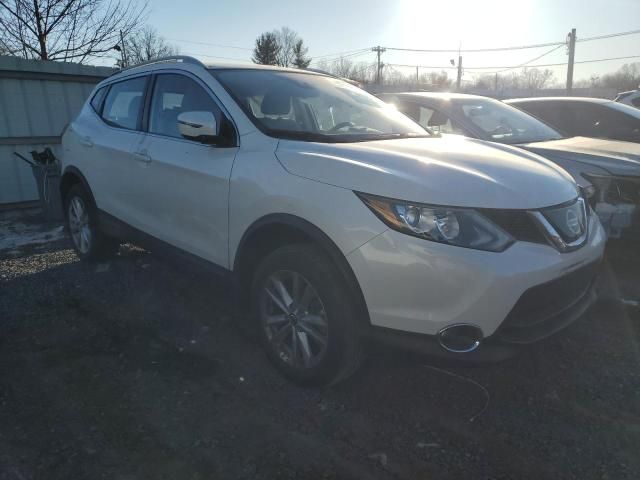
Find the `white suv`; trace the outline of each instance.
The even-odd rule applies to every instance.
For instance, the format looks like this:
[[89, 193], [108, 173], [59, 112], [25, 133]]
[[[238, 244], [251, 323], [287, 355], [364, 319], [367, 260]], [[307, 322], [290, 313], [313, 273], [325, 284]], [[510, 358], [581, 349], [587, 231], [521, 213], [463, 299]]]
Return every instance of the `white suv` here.
[[554, 333], [581, 315], [594, 300], [594, 280], [606, 239], [596, 216], [580, 197], [575, 183], [562, 169], [539, 157], [511, 147], [469, 139], [434, 135], [373, 96], [341, 80], [320, 73], [258, 66], [206, 66], [189, 57], [177, 57], [127, 69], [101, 82], [63, 136], [63, 176], [61, 188], [71, 235], [80, 258], [91, 259], [114, 252], [122, 238], [158, 251], [178, 254], [183, 261], [197, 261], [234, 280], [241, 304], [251, 308], [270, 359], [287, 377], [301, 384], [326, 384], [344, 378], [358, 367], [368, 340], [381, 340], [425, 352], [474, 361], [495, 360], [511, 355], [516, 345], [532, 343]]

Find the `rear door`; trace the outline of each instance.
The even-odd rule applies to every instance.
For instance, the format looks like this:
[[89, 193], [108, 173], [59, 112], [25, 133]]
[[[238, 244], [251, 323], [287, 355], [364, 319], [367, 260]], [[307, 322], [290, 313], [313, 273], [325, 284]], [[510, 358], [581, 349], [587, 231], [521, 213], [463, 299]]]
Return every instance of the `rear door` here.
[[99, 208], [125, 222], [135, 224], [135, 214], [134, 193], [137, 187], [136, 179], [133, 175], [139, 162], [134, 153], [142, 139], [142, 134], [140, 130], [145, 92], [149, 76], [139, 76], [111, 84], [99, 104], [92, 105], [101, 119], [92, 130], [79, 132], [79, 141], [86, 159], [87, 167], [83, 169]]
[[[146, 136], [135, 153], [145, 161], [138, 164], [136, 174], [141, 180], [136, 203], [140, 205], [137, 221], [146, 232], [170, 244], [224, 267], [228, 267], [228, 206], [229, 184], [232, 166], [238, 149], [235, 131], [232, 123], [210, 91], [199, 79], [184, 72], [155, 74], [146, 122]], [[213, 113], [223, 135], [228, 136], [229, 144], [222, 146], [208, 145], [184, 138], [180, 135], [177, 120], [179, 114], [187, 111], [209, 112]]]

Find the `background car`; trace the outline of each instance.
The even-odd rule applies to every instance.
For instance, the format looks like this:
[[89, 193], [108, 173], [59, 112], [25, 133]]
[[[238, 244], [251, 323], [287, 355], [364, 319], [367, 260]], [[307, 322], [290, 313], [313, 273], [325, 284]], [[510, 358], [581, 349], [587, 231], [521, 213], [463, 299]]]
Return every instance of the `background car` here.
[[640, 202], [640, 146], [632, 143], [581, 137], [565, 138], [563, 134], [528, 114], [497, 100], [480, 96], [461, 94], [419, 92], [409, 93], [382, 94], [378, 96], [393, 104], [401, 111], [425, 127], [441, 133], [453, 133], [495, 142], [514, 145], [543, 156], [559, 165], [573, 175], [576, 181], [590, 196], [593, 205], [611, 236], [619, 237], [623, 229], [640, 224], [638, 213]]
[[633, 91], [622, 92], [617, 95], [614, 101], [617, 102], [635, 107], [640, 109], [640, 90], [631, 90]]
[[580, 136], [612, 139], [631, 142], [640, 142], [640, 110], [631, 106], [609, 100], [593, 98], [567, 97], [544, 97], [504, 100], [508, 104], [514, 106], [536, 117], [560, 131], [570, 136]]

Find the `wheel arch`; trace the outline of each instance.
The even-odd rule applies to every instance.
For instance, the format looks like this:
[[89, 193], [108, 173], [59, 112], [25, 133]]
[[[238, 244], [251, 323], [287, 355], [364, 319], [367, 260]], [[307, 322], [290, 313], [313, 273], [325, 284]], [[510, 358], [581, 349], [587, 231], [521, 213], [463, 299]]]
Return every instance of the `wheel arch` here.
[[276, 248], [289, 244], [298, 243], [312, 243], [318, 246], [331, 260], [338, 270], [349, 289], [352, 297], [356, 299], [359, 318], [363, 319], [363, 325], [370, 326], [368, 310], [362, 291], [355, 275], [345, 256], [332, 239], [318, 227], [312, 223], [300, 217], [289, 214], [269, 214], [257, 220], [246, 230], [238, 244], [233, 260], [233, 272], [235, 281], [241, 296], [242, 304], [246, 304], [247, 297], [253, 272], [261, 259]]
[[62, 201], [64, 202], [66, 195], [73, 185], [80, 183], [88, 194], [94, 206], [96, 205], [95, 199], [87, 180], [78, 168], [73, 166], [67, 166], [62, 175], [60, 183], [60, 193]]

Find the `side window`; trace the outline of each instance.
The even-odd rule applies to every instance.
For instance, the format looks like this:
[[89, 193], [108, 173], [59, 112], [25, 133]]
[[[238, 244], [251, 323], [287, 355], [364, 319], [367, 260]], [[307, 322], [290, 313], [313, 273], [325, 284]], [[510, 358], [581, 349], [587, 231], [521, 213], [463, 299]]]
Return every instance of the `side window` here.
[[631, 100], [632, 105], [636, 107], [640, 108], [640, 96], [637, 96]]
[[110, 89], [106, 97], [102, 113], [102, 118], [109, 124], [114, 126], [133, 130], [137, 129], [140, 116], [143, 106], [143, 99], [147, 77], [139, 77], [132, 79], [112, 84]]
[[108, 87], [104, 87], [100, 88], [94, 95], [90, 102], [91, 105], [94, 110], [99, 114], [100, 114], [100, 110], [102, 106], [102, 102], [107, 91]]
[[178, 128], [177, 118], [180, 113], [189, 111], [212, 112], [222, 132], [227, 123], [221, 122], [222, 114], [218, 106], [207, 92], [195, 81], [183, 75], [173, 74], [161, 74], [156, 77], [149, 118], [149, 132], [176, 138], [182, 138]]
[[525, 111], [544, 122], [561, 131], [571, 135], [577, 135], [575, 112], [570, 105], [566, 103], [544, 102], [536, 102], [525, 105]]
[[578, 112], [577, 119], [583, 133], [587, 133], [595, 137], [615, 135], [632, 129], [628, 118], [622, 113], [599, 104], [582, 104], [577, 106], [576, 111]]

